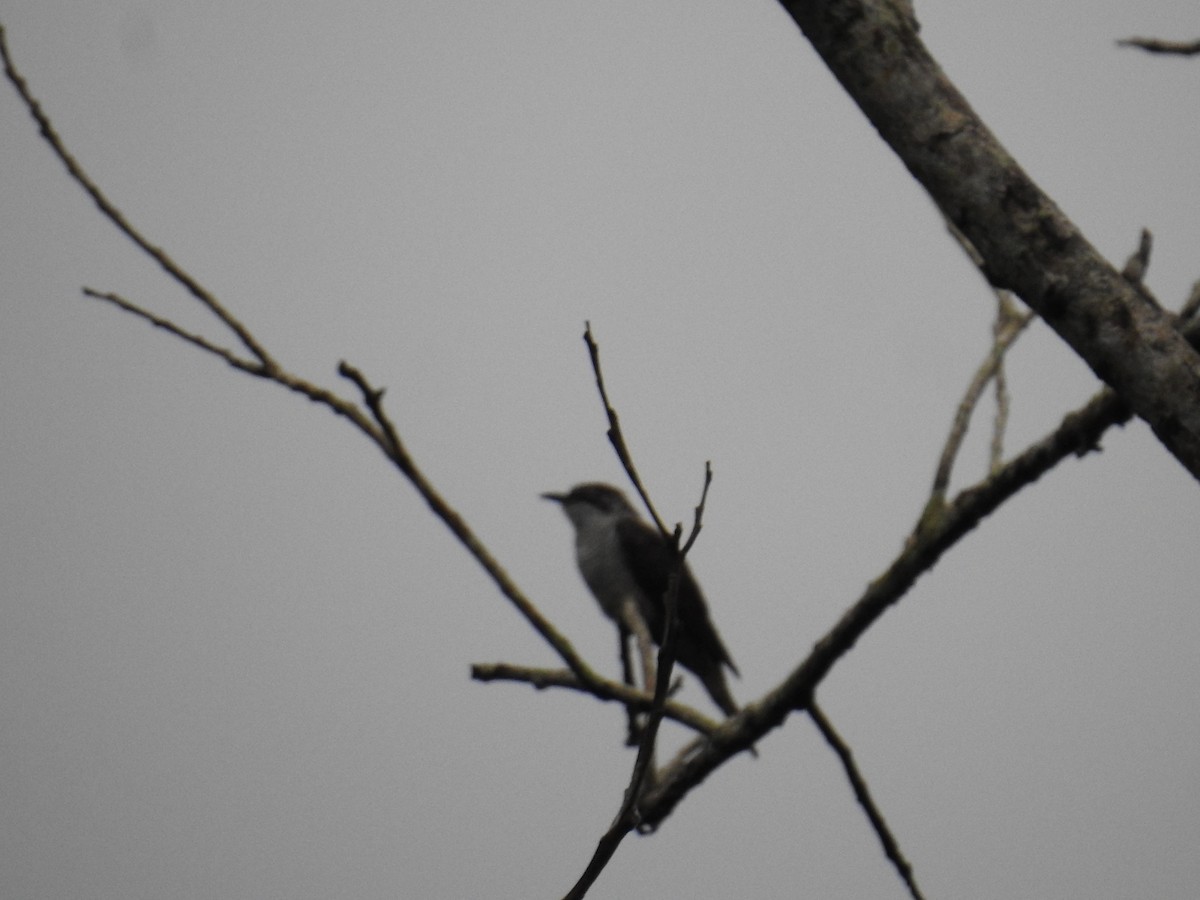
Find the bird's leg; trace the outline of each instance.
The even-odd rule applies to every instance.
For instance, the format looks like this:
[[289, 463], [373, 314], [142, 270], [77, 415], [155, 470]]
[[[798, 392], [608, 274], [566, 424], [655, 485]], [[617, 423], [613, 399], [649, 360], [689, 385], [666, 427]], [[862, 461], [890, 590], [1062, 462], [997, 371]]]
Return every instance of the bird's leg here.
[[[656, 680], [656, 663], [657, 657], [654, 644], [648, 627], [633, 598], [629, 598], [621, 607], [621, 629], [632, 634], [635, 638], [641, 663], [643, 680], [642, 687], [647, 694], [654, 695]], [[637, 739], [630, 742], [631, 746], [640, 742], [641, 728], [640, 721], [637, 728]], [[648, 775], [652, 775], [655, 769], [652, 761]], [[636, 719], [631, 713], [631, 719]], [[629, 737], [633, 737], [632, 730]]]
[[[621, 662], [623, 682], [634, 688], [638, 686], [631, 652], [630, 641], [633, 633], [623, 623], [618, 625], [619, 639], [619, 654]], [[626, 745], [631, 747], [639, 745], [640, 740], [640, 726], [637, 714], [632, 707], [626, 707], [627, 717], [627, 732]]]
[[641, 685], [646, 693], [653, 695], [656, 683], [656, 666], [657, 654], [648, 627], [631, 600], [623, 609], [625, 626], [635, 637], [641, 662], [643, 680]]

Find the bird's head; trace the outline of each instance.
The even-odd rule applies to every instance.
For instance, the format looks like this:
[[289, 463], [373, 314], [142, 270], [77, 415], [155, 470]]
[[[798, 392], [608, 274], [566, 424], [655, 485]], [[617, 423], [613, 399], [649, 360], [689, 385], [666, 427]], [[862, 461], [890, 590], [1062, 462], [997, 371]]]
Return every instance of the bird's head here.
[[608, 484], [594, 482], [577, 485], [565, 494], [550, 492], [541, 494], [543, 498], [560, 504], [573, 525], [577, 528], [621, 518], [636, 517], [636, 513], [622, 492]]

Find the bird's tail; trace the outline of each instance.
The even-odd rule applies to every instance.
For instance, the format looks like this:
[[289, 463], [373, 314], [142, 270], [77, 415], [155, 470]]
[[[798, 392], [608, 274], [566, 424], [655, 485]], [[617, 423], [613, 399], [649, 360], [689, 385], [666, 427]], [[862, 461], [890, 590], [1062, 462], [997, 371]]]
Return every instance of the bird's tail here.
[[[729, 717], [737, 714], [740, 708], [734, 699], [728, 687], [722, 668], [718, 665], [708, 668], [703, 674], [697, 673], [708, 694], [720, 709]], [[748, 748], [752, 756], [758, 757], [756, 747], [752, 746]]]

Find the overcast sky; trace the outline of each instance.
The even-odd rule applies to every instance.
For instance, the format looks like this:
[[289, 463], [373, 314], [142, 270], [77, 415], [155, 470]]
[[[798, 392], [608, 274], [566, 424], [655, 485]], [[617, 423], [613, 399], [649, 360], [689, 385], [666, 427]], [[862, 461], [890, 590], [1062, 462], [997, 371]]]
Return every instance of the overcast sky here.
[[[717, 474], [693, 565], [742, 676], [732, 689], [745, 702], [775, 686], [894, 557], [923, 506], [955, 405], [987, 348], [993, 300], [920, 190], [837, 86], [779, 6], [764, 0], [716, 3], [176, 2], [6, 0], [0, 11], [17, 62], [73, 152], [129, 217], [226, 303], [292, 371], [337, 388], [336, 363], [349, 359], [380, 386], [411, 452], [518, 581], [596, 666], [615, 675], [614, 637], [574, 571], [568, 522], [537, 494], [587, 480], [620, 481], [579, 335], [590, 319], [636, 460], [666, 516], [689, 519], [708, 459]], [[469, 680], [472, 661], [553, 665], [554, 659], [373, 447], [329, 412], [234, 370], [82, 294], [81, 286], [115, 291], [227, 344], [230, 340], [103, 219], [49, 153], [7, 84], [0, 103], [0, 895], [13, 898], [559, 898], [575, 880], [617, 808], [631, 763], [620, 710], [579, 696]], [[1200, 879], [1200, 628], [1197, 485], [1138, 422], [1104, 437], [1104, 453], [1065, 462], [974, 531], [836, 666], [818, 695], [860, 761], [928, 897], [1193, 898]], [[1017, 159], [1118, 266], [1148, 226], [1156, 240], [1147, 284], [1173, 308], [1200, 274], [1200, 62], [1116, 49], [1120, 36], [1197, 37], [1196, 0], [917, 2], [923, 38]], [[799, 717], [709, 778], [652, 837], [628, 839], [591, 897], [903, 897], [835, 761], [808, 721]], [[1011, 453], [1039, 437], [1097, 390], [1097, 380], [1045, 326], [1035, 323], [1009, 356]], [[983, 475], [987, 434], [981, 421], [962, 453], [956, 486]], [[704, 693], [687, 684], [682, 696], [712, 713]]]

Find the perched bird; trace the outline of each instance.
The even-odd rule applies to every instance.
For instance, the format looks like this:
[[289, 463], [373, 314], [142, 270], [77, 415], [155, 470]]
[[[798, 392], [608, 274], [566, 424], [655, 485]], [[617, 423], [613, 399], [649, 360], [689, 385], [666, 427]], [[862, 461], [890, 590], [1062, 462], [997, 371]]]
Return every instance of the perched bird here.
[[[576, 561], [583, 578], [605, 614], [624, 629], [623, 608], [630, 599], [642, 617], [653, 640], [661, 645], [665, 628], [664, 599], [675, 563], [674, 552], [664, 535], [640, 518], [621, 491], [602, 482], [577, 485], [566, 494], [544, 493], [542, 497], [560, 504], [575, 530]], [[689, 569], [684, 564], [678, 586], [676, 661], [698, 677], [710, 696], [727, 716], [739, 711], [725, 680], [723, 666], [738, 674], [738, 670], [712, 624], [703, 596]]]

